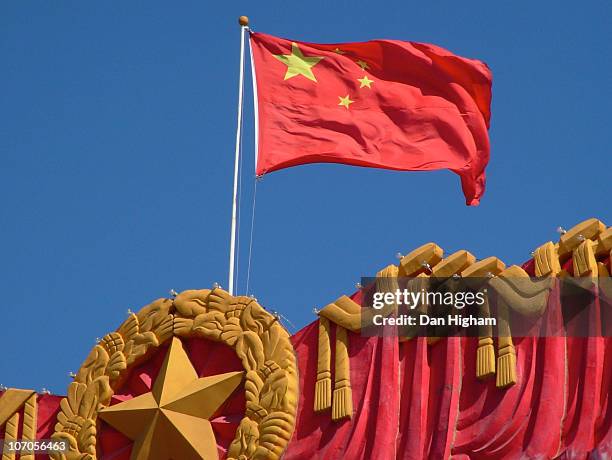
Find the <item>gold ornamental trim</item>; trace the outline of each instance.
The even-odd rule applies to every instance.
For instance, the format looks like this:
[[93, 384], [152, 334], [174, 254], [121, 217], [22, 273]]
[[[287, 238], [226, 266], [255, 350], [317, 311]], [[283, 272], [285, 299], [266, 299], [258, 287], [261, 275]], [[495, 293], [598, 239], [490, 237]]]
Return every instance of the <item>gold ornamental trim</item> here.
[[[26, 390], [9, 388], [0, 395], [0, 428], [4, 427], [4, 441], [35, 441], [37, 436], [37, 393], [33, 390]], [[2, 452], [1, 460], [15, 460], [16, 456], [16, 452], [7, 451]], [[24, 452], [20, 454], [20, 460], [34, 460], [34, 454]]]
[[296, 357], [287, 332], [273, 315], [264, 310], [253, 298], [240, 296], [235, 297], [220, 288], [209, 290], [187, 290], [172, 299], [159, 299], [130, 316], [116, 331], [108, 334], [93, 348], [68, 388], [67, 397], [61, 400], [53, 440], [67, 440], [69, 452], [52, 454], [56, 460], [96, 460], [96, 423], [99, 411], [107, 407], [115, 390], [120, 387], [132, 367], [147, 359], [153, 351], [173, 337], [185, 338], [198, 337], [226, 344], [234, 349], [245, 370], [244, 386], [246, 401], [246, 411], [227, 452], [228, 460], [263, 459], [279, 459], [294, 431], [298, 399], [298, 381]]

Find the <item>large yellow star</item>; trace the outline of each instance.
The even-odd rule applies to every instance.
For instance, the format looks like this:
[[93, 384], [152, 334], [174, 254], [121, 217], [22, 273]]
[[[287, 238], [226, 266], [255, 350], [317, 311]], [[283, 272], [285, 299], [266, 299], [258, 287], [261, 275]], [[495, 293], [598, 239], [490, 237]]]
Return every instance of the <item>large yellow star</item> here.
[[348, 95], [344, 97], [338, 96], [340, 100], [340, 101], [338, 104], [338, 105], [346, 107], [348, 109], [349, 109], [349, 105], [353, 103], [355, 101], [351, 100], [350, 101], [349, 95]]
[[134, 441], [130, 460], [161, 460], [176, 459], [187, 460], [218, 459], [216, 439], [209, 419], [233, 392], [242, 380], [243, 372], [232, 372], [203, 378], [199, 378], [184, 349], [179, 338], [173, 337], [172, 342], [151, 392], [111, 406], [100, 411], [99, 417], [107, 423]]
[[360, 79], [356, 79], [360, 82], [360, 88], [366, 87], [371, 89], [371, 84], [375, 82], [374, 81], [369, 79], [367, 76], [367, 75]]
[[287, 80], [298, 75], [302, 75], [307, 78], [315, 82], [317, 82], [316, 78], [313, 73], [312, 68], [321, 61], [325, 57], [311, 56], [307, 57], [303, 55], [297, 43], [293, 42], [292, 45], [292, 52], [288, 55], [274, 55], [275, 58], [287, 65], [287, 70], [285, 74], [284, 80]]

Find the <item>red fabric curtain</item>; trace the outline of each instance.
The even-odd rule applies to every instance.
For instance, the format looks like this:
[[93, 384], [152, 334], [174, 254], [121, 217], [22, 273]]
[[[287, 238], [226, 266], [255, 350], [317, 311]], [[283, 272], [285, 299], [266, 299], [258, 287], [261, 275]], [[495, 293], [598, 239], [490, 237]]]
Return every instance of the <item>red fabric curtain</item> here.
[[[384, 460], [395, 458], [399, 415], [399, 378], [397, 337], [376, 337], [368, 338], [349, 332], [349, 345], [350, 373], [355, 414], [352, 419], [336, 422], [331, 421], [331, 410], [316, 415], [313, 410], [314, 400], [314, 385], [316, 378], [318, 331], [318, 322], [314, 322], [295, 334], [292, 339], [298, 358], [300, 386], [300, 402], [294, 435], [283, 457], [284, 460], [319, 459], [361, 459]], [[335, 328], [331, 328], [332, 369], [333, 369]]]
[[[301, 396], [296, 431], [284, 458], [340, 460], [451, 458], [455, 460], [539, 458], [586, 459], [611, 458], [612, 448], [612, 337], [533, 337], [515, 338], [518, 383], [507, 389], [496, 388], [494, 377], [481, 382], [475, 377], [477, 338], [456, 337], [444, 339], [430, 346], [424, 337], [402, 342], [392, 337], [364, 337], [349, 332], [351, 376], [354, 410], [354, 419], [332, 423], [330, 411], [315, 415], [313, 408], [314, 384], [316, 379], [317, 323], [313, 323], [296, 334], [293, 339], [299, 362]], [[589, 330], [595, 336], [601, 329], [601, 322], [612, 317], [611, 301], [595, 291], [596, 297], [588, 316], [577, 320], [587, 322]], [[562, 310], [560, 290], [556, 287], [551, 293], [546, 311], [535, 327], [557, 330], [562, 327]], [[585, 326], [576, 323], [568, 326], [577, 328]]]

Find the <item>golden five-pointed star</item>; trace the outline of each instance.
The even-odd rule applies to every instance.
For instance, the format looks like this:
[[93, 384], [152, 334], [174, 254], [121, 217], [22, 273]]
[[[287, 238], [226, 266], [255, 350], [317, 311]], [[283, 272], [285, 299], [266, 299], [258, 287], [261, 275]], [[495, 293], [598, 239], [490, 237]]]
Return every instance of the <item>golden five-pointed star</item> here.
[[362, 68], [364, 70], [368, 69], [369, 67], [368, 63], [362, 60], [358, 60], [357, 62], [356, 60], [356, 64]]
[[366, 87], [371, 89], [371, 85], [374, 81], [369, 79], [367, 76], [364, 76], [364, 77], [360, 79], [356, 79], [360, 82], [360, 88]]
[[298, 75], [302, 75], [307, 78], [315, 82], [317, 82], [316, 78], [313, 73], [312, 68], [321, 61], [325, 57], [311, 56], [304, 56], [297, 43], [293, 42], [291, 54], [287, 55], [274, 55], [275, 58], [287, 65], [287, 70], [285, 74], [284, 81]]
[[340, 101], [338, 104], [338, 105], [346, 107], [348, 109], [349, 109], [349, 105], [353, 103], [355, 101], [351, 100], [350, 99], [348, 94], [347, 96], [343, 97], [339, 96]]
[[242, 380], [243, 372], [232, 372], [203, 378], [199, 378], [184, 349], [179, 338], [173, 337], [172, 342], [151, 392], [111, 406], [100, 411], [99, 417], [107, 423], [134, 441], [132, 449], [131, 460], [161, 460], [176, 459], [187, 460], [218, 459], [217, 443], [209, 419], [235, 390]]

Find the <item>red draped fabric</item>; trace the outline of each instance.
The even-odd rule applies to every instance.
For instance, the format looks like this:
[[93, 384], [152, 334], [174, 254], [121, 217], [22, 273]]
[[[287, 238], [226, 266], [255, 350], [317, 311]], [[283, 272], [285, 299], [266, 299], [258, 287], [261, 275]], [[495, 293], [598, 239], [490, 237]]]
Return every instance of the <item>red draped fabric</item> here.
[[[461, 391], [455, 438], [451, 446], [451, 453], [455, 459], [528, 458], [555, 458], [561, 447], [561, 434], [567, 389], [566, 382], [565, 337], [527, 337], [513, 339], [516, 348], [518, 383], [505, 390], [496, 388], [494, 378], [480, 381], [475, 377], [477, 338], [461, 338], [464, 362], [462, 368]], [[551, 305], [542, 322], [553, 325], [560, 320], [559, 309]]]
[[[612, 337], [569, 337], [545, 336], [563, 327], [561, 294], [558, 284], [551, 292], [546, 312], [533, 326], [542, 331], [542, 336], [515, 338], [518, 383], [507, 389], [496, 388], [494, 377], [480, 382], [476, 377], [477, 338], [451, 337], [429, 346], [425, 337], [403, 342], [391, 337], [364, 337], [349, 332], [351, 377], [354, 409], [354, 419], [332, 423], [330, 410], [319, 415], [313, 412], [314, 385], [316, 380], [317, 322], [309, 325], [292, 337], [299, 363], [301, 395], [296, 430], [284, 459], [400, 459], [404, 460], [433, 459], [516, 459], [520, 458], [601, 459], [612, 458]], [[612, 319], [612, 303], [593, 286], [595, 304], [588, 309], [589, 315], [569, 324], [568, 334], [586, 325], [593, 336], [601, 331], [601, 321]]]
[[[313, 410], [314, 402], [314, 384], [316, 377], [318, 333], [318, 321], [307, 326], [292, 337], [298, 360], [300, 385], [300, 401], [295, 432], [283, 458], [288, 460], [313, 459], [362, 459], [383, 460], [395, 458], [399, 416], [399, 386], [398, 349], [396, 337], [365, 337], [349, 332], [349, 345], [350, 373], [353, 399], [354, 415], [352, 419], [336, 422], [331, 421], [331, 410], [316, 415]], [[332, 328], [331, 340], [332, 346], [332, 364], [334, 357], [334, 328]]]

